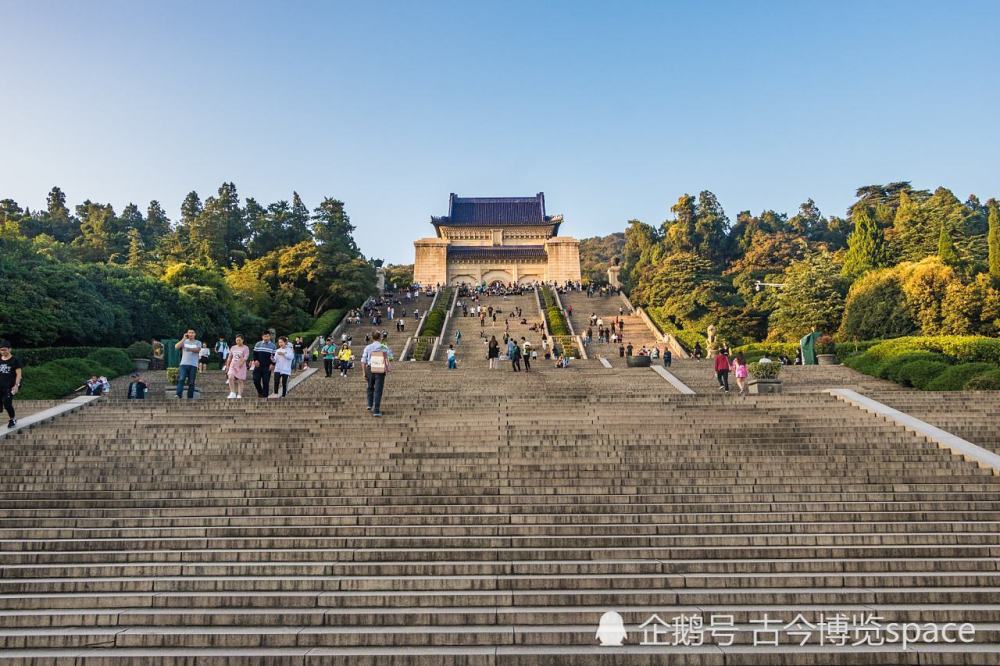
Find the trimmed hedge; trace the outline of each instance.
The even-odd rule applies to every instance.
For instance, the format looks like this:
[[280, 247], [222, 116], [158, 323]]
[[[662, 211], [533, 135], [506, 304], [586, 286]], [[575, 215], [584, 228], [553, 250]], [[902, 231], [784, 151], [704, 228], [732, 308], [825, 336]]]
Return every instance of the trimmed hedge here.
[[152, 356], [152, 346], [150, 343], [143, 341], [137, 341], [130, 345], [125, 349], [125, 353], [132, 359], [150, 359]]
[[902, 365], [898, 374], [899, 380], [902, 384], [923, 390], [939, 375], [949, 368], [948, 364], [942, 362], [926, 360], [915, 360]]
[[688, 352], [692, 352], [696, 343], [700, 343], [703, 350], [707, 350], [707, 340], [703, 335], [692, 329], [681, 329], [672, 324], [662, 313], [657, 307], [648, 307], [645, 310], [650, 319], [659, 330], [661, 334], [669, 334], [673, 336], [681, 346]]
[[569, 327], [563, 312], [558, 306], [554, 297], [551, 291], [551, 287], [542, 287], [542, 293], [544, 304], [544, 313], [549, 333], [553, 337], [570, 336]]
[[21, 362], [24, 366], [39, 366], [50, 361], [63, 358], [83, 358], [100, 349], [100, 347], [43, 347], [45, 348], [22, 349], [15, 349], [14, 354]]
[[1000, 390], [1000, 369], [993, 369], [975, 376], [968, 380], [963, 388], [966, 390]]
[[419, 331], [416, 334], [420, 337], [428, 337], [435, 338], [440, 336], [448, 308], [451, 305], [452, 287], [441, 289], [434, 306], [427, 314], [423, 321]]
[[977, 376], [996, 369], [994, 365], [987, 363], [965, 363], [951, 366], [931, 381], [927, 386], [927, 390], [936, 391], [953, 391], [962, 390], [971, 379]]
[[916, 361], [927, 361], [948, 364], [948, 359], [942, 355], [934, 352], [921, 351], [923, 352], [915, 352], [892, 358], [879, 361], [871, 361], [874, 365], [874, 372], [870, 373], [877, 377], [899, 383], [899, 373], [901, 368], [908, 363]]
[[318, 317], [313, 322], [308, 330], [287, 334], [288, 340], [293, 340], [297, 337], [302, 337], [307, 344], [311, 344], [315, 338], [321, 336], [325, 337], [330, 335], [343, 318], [347, 312], [349, 308], [335, 308], [324, 312]]
[[120, 349], [106, 348], [108, 349], [101, 349], [87, 356], [86, 361], [98, 364], [108, 369], [116, 376], [130, 373], [133, 369], [134, 365], [126, 352]]
[[866, 353], [876, 358], [881, 359], [916, 351], [927, 351], [938, 352], [960, 363], [981, 362], [1000, 364], [1000, 339], [981, 336], [908, 336], [884, 341], [869, 348]]
[[39, 365], [29, 365], [23, 369], [23, 386], [17, 397], [28, 400], [41, 399], [57, 399], [69, 395], [86, 382], [91, 375], [105, 376], [111, 378], [132, 372], [133, 362], [123, 350], [112, 348], [96, 348], [86, 358], [72, 357], [59, 358]]

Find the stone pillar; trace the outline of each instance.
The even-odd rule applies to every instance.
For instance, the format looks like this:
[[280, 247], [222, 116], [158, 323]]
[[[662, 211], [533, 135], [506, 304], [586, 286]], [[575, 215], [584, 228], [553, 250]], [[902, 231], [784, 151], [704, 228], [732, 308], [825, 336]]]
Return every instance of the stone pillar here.
[[414, 271], [414, 282], [426, 287], [441, 284], [447, 284], [448, 277], [447, 272], [447, 249], [449, 244], [448, 240], [437, 238], [425, 238], [414, 241], [415, 252]]
[[609, 285], [613, 287], [618, 288], [621, 286], [619, 277], [620, 275], [620, 266], [616, 265], [608, 267], [607, 273]]
[[547, 258], [545, 281], [561, 283], [568, 281], [579, 281], [581, 277], [579, 254], [579, 241], [575, 238], [563, 236], [557, 236], [547, 240], [544, 245]]
[[384, 293], [386, 285], [386, 280], [385, 271], [383, 267], [379, 267], [376, 271], [377, 288], [379, 293]]

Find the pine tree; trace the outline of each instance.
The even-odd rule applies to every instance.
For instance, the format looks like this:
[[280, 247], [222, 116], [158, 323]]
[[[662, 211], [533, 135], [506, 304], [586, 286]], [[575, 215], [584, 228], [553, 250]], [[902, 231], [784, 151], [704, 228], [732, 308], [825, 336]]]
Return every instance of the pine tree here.
[[129, 244], [128, 255], [126, 263], [130, 268], [141, 268], [145, 262], [145, 247], [139, 230], [135, 228], [129, 228], [128, 233]]
[[988, 260], [989, 272], [992, 277], [996, 279], [1000, 279], [1000, 207], [995, 199], [988, 202], [989, 211], [988, 220]]
[[841, 275], [850, 279], [855, 279], [869, 270], [888, 265], [889, 255], [887, 244], [882, 232], [866, 208], [858, 206], [854, 213], [854, 230], [848, 240], [848, 248]]
[[937, 255], [946, 266], [957, 267], [960, 262], [960, 259], [947, 224], [942, 224], [939, 235]]

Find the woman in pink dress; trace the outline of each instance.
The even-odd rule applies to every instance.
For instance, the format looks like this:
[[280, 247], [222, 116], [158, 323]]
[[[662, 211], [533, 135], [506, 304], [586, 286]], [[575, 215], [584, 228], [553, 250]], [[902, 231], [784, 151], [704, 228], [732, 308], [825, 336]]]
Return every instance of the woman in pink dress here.
[[247, 366], [250, 354], [249, 348], [244, 343], [243, 335], [236, 335], [235, 344], [230, 348], [228, 357], [226, 361], [225, 368], [227, 375], [227, 380], [230, 390], [228, 399], [237, 399], [241, 398], [247, 375]]
[[740, 396], [745, 396], [747, 393], [747, 388], [748, 366], [742, 352], [737, 353], [732, 362], [732, 369], [735, 375], [738, 387]]

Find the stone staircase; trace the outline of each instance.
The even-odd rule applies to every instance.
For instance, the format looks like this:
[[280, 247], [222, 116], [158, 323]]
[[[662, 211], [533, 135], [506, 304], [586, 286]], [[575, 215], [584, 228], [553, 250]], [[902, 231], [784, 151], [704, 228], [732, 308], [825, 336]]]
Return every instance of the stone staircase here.
[[661, 354], [664, 346], [658, 342], [658, 338], [638, 315], [631, 314], [622, 297], [615, 295], [588, 297], [585, 291], [570, 291], [560, 295], [564, 309], [572, 309], [571, 320], [576, 333], [584, 338], [588, 327], [593, 329], [594, 340], [588, 350], [588, 355], [595, 358], [604, 357], [615, 367], [626, 367], [626, 359], [619, 357], [618, 345], [608, 344], [600, 344], [597, 340], [597, 327], [590, 324], [591, 312], [603, 319], [605, 326], [609, 326], [619, 315], [619, 308], [624, 308], [624, 313], [621, 317], [624, 321], [624, 342], [633, 344], [633, 354], [637, 354], [643, 345], [650, 350], [655, 346], [660, 348]]
[[[789, 365], [782, 368], [780, 376], [784, 393], [803, 393], [817, 392], [832, 388], [848, 388], [867, 394], [874, 392], [898, 391], [901, 387], [894, 383], [869, 376], [842, 365], [824, 366], [799, 366]], [[698, 394], [720, 392], [714, 369], [714, 359], [697, 360], [693, 359], [673, 359], [669, 371]], [[730, 373], [729, 380], [731, 391], [736, 392], [736, 382], [734, 374]]]
[[[441, 365], [446, 364], [448, 344], [455, 344], [456, 332], [461, 331], [461, 341], [456, 347], [456, 357], [459, 368], [470, 367], [487, 367], [487, 343], [490, 336], [495, 336], [500, 344], [502, 353], [507, 353], [503, 343], [503, 336], [509, 325], [509, 334], [519, 340], [523, 336], [542, 357], [541, 340], [543, 330], [530, 331], [530, 325], [541, 325], [542, 320], [533, 291], [519, 295], [511, 296], [490, 296], [480, 295], [478, 302], [467, 297], [458, 299], [469, 305], [469, 316], [463, 316], [463, 311], [456, 305], [436, 359]], [[477, 302], [485, 309], [491, 306], [502, 309], [502, 314], [498, 316], [495, 324], [490, 316], [485, 317], [485, 326], [480, 326], [480, 321], [473, 311]], [[523, 317], [508, 319], [510, 314], [519, 306]], [[527, 320], [527, 325], [520, 324], [522, 318]]]
[[1000, 455], [1000, 424], [997, 419], [1000, 414], [1000, 391], [980, 391], [942, 392], [896, 390], [892, 391], [873, 391], [866, 394], [872, 398]]
[[[439, 364], [402, 363], [388, 379], [382, 420], [365, 413], [360, 379], [310, 377], [283, 401], [103, 402], [69, 417], [7, 437], [0, 486], [0, 657], [45, 663], [76, 660], [302, 662], [308, 657], [338, 664], [1000, 664], [1000, 479], [899, 428], [822, 393], [796, 393], [735, 401], [716, 395], [681, 396], [650, 369], [606, 369], [596, 362], [580, 362], [562, 371], [541, 364], [535, 373], [444, 371]], [[765, 617], [814, 622], [835, 613], [875, 613], [887, 621], [976, 622], [976, 644], [913, 648], [798, 646], [799, 638], [781, 628], [779, 647], [751, 647], [752, 624]], [[678, 614], [730, 615], [737, 631], [732, 647], [643, 647], [640, 625], [654, 614], [668, 622]], [[601, 615], [611, 609], [625, 618], [626, 647], [598, 647], [594, 637]]]

